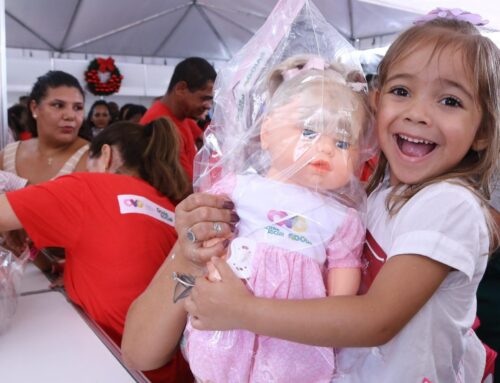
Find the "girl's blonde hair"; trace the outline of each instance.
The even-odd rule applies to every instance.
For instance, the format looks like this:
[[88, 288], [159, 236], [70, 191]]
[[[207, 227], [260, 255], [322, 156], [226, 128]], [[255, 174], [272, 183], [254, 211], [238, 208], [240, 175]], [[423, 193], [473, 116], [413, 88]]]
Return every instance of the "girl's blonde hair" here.
[[[498, 171], [498, 159], [500, 148], [499, 126], [500, 112], [500, 50], [491, 40], [481, 35], [479, 31], [471, 24], [461, 20], [438, 18], [425, 23], [413, 26], [399, 36], [391, 46], [379, 65], [378, 72], [379, 90], [383, 87], [393, 66], [424, 46], [433, 45], [434, 49], [429, 60], [438, 55], [442, 54], [445, 49], [451, 49], [462, 53], [463, 64], [469, 75], [469, 80], [476, 90], [474, 97], [482, 112], [482, 118], [475, 138], [487, 141], [487, 147], [475, 150], [471, 148], [459, 164], [447, 172], [435, 178], [426, 180], [419, 184], [411, 185], [400, 185], [395, 188], [388, 197], [387, 206], [391, 214], [395, 213], [413, 196], [419, 191], [428, 185], [445, 180], [452, 180], [465, 185], [478, 195], [485, 203], [490, 197], [490, 190], [493, 176]], [[378, 165], [367, 187], [368, 193], [372, 192], [384, 178], [387, 165], [387, 158], [381, 153]], [[496, 237], [496, 231], [492, 220], [488, 213], [491, 233]]]

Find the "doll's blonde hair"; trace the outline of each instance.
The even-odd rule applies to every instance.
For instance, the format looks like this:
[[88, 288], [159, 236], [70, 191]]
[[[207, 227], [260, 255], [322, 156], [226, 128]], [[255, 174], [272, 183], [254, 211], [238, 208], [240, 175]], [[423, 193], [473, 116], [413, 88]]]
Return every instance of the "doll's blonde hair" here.
[[[299, 119], [309, 125], [314, 130], [343, 135], [347, 135], [351, 144], [357, 144], [366, 124], [369, 120], [369, 113], [366, 82], [364, 76], [360, 71], [350, 70], [345, 66], [339, 63], [325, 63], [319, 56], [302, 54], [290, 57], [274, 68], [268, 78], [268, 85], [269, 99], [267, 106], [266, 114], [272, 114], [274, 110], [288, 104], [294, 100], [299, 100], [298, 107]], [[340, 91], [349, 92], [353, 101], [352, 107], [347, 110], [339, 110], [338, 104]], [[312, 60], [322, 62], [322, 67], [307, 66]], [[359, 120], [353, 123], [356, 116]], [[341, 95], [339, 99], [346, 99]], [[287, 75], [292, 72], [292, 76]]]

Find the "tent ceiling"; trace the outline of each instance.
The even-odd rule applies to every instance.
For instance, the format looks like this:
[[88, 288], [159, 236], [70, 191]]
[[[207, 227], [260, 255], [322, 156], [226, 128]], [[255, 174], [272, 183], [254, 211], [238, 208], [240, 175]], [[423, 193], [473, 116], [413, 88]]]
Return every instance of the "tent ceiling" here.
[[[98, 54], [157, 57], [178, 57], [201, 56], [214, 60], [228, 60], [243, 46], [263, 23], [275, 4], [276, 0], [106, 0], [6, 0], [6, 41], [8, 47], [49, 50], [62, 53], [71, 52]], [[352, 41], [365, 40], [375, 47], [379, 45], [381, 37], [395, 34], [410, 24], [417, 14], [355, 0], [314, 0], [316, 4], [326, 18], [343, 34]]]

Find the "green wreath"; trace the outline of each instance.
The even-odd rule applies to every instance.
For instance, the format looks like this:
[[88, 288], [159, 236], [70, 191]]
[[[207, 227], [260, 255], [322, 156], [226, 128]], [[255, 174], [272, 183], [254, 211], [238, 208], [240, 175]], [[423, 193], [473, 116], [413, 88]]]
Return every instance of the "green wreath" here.
[[107, 59], [99, 57], [92, 60], [89, 64], [85, 73], [85, 79], [87, 87], [92, 94], [100, 96], [110, 95], [119, 91], [123, 77], [116, 66], [113, 58], [109, 57]]

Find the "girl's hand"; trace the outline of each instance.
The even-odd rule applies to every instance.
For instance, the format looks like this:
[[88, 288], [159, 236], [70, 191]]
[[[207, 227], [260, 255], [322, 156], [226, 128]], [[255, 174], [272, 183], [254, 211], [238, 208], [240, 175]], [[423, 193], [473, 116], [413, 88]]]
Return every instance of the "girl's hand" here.
[[197, 278], [195, 285], [190, 296], [186, 299], [185, 308], [191, 316], [191, 322], [193, 327], [200, 330], [227, 330], [241, 328], [241, 321], [244, 317], [244, 309], [254, 297], [251, 294], [240, 279], [235, 275], [225, 260], [217, 258], [212, 259], [213, 264], [218, 271], [221, 277], [221, 281], [215, 282], [211, 282], [204, 278]]
[[[204, 266], [213, 256], [217, 257], [223, 255], [235, 230], [235, 225], [240, 219], [234, 211], [234, 204], [227, 197], [220, 195], [214, 195], [203, 193], [196, 193], [189, 196], [177, 205], [175, 213], [175, 225], [178, 235], [178, 242], [180, 255], [199, 266]], [[215, 238], [222, 238], [222, 241], [209, 241]]]

